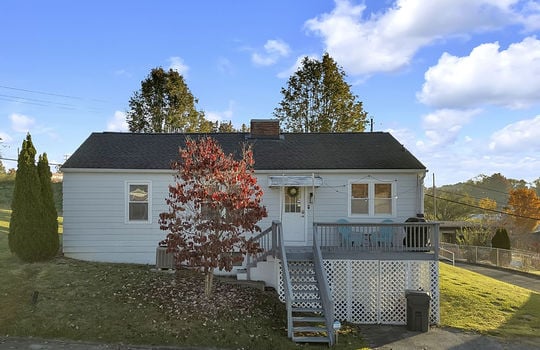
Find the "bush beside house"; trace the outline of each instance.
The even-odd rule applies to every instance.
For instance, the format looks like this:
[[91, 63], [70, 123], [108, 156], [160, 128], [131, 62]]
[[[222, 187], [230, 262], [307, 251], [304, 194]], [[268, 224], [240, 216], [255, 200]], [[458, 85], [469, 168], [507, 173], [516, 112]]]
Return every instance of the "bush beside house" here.
[[[48, 166], [46, 155], [40, 156], [41, 171], [35, 163], [36, 150], [33, 145], [30, 134], [28, 134], [22, 145], [22, 149], [18, 157], [18, 164], [11, 207], [12, 211], [9, 230], [9, 245], [11, 252], [15, 253], [21, 260], [28, 262], [44, 261], [52, 258], [58, 253], [59, 241], [56, 216], [52, 219], [53, 209], [56, 214], [53, 200], [50, 179], [50, 171], [44, 170], [44, 166]], [[48, 178], [40, 179], [40, 175]]]

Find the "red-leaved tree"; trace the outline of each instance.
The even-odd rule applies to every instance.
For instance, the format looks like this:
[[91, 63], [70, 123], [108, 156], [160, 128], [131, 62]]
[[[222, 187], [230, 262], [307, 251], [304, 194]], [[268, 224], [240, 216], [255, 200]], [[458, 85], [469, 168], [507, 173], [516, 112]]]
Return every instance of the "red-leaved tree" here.
[[247, 232], [258, 232], [261, 228], [256, 224], [267, 215], [266, 209], [261, 203], [263, 192], [257, 182], [253, 168], [254, 160], [251, 148], [244, 146], [240, 159], [236, 159], [232, 154], [225, 154], [219, 144], [209, 136], [198, 140], [188, 139], [184, 148], [179, 151], [181, 160], [173, 164], [172, 168], [177, 171], [175, 175], [175, 183], [169, 186], [169, 195], [166, 201], [170, 210], [160, 214], [160, 228], [169, 232], [163, 243], [167, 245], [168, 251], [173, 253], [177, 264], [196, 268], [205, 274], [205, 293], [208, 297], [212, 293], [213, 275], [215, 269], [231, 271], [235, 262], [243, 260], [244, 255], [260, 251], [259, 244], [246, 237]]

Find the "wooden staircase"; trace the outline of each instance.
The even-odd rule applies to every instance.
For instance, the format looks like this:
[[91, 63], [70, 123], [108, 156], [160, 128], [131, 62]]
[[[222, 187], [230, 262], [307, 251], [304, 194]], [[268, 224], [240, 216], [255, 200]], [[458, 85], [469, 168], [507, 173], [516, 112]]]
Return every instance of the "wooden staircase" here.
[[293, 292], [293, 299], [291, 303], [292, 319], [292, 340], [296, 342], [330, 343], [330, 339], [328, 335], [328, 327], [326, 320], [319, 290], [319, 284], [318, 277], [315, 271], [313, 260], [313, 253], [309, 252], [297, 253], [288, 252], [288, 266]]
[[[267, 269], [273, 266], [279, 267], [276, 263], [280, 264], [284, 295], [287, 311], [287, 336], [296, 342], [328, 343], [329, 347], [335, 344], [335, 337], [333, 328], [334, 316], [334, 307], [329, 286], [323, 264], [322, 255], [317, 237], [314, 238], [312, 247], [285, 247], [283, 236], [282, 226], [279, 221], [273, 221], [271, 226], [252, 239], [260, 244], [261, 252], [252, 257], [247, 256], [246, 269], [238, 273], [237, 278], [251, 280], [253, 273], [260, 273], [260, 269], [271, 262]], [[273, 286], [278, 289], [278, 285]]]

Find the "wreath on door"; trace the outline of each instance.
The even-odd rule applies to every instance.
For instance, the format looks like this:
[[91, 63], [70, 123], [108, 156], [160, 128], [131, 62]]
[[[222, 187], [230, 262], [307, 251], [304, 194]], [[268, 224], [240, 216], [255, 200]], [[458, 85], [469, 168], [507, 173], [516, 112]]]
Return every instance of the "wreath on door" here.
[[287, 192], [287, 194], [291, 197], [295, 197], [297, 196], [299, 192], [299, 188], [297, 187], [288, 187]]

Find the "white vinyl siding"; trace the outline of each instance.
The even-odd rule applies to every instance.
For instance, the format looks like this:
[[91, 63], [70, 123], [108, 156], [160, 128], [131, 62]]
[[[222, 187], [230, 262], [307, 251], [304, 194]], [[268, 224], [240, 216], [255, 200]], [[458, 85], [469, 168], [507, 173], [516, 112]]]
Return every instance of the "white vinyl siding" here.
[[[166, 237], [167, 232], [160, 230], [158, 220], [160, 213], [168, 210], [165, 200], [168, 195], [168, 186], [173, 180], [172, 175], [167, 173], [157, 174], [143, 173], [139, 174], [129, 173], [85, 173], [65, 172], [63, 183], [64, 220], [63, 249], [66, 256], [82, 260], [112, 262], [155, 264], [155, 254], [158, 243]], [[142, 184], [149, 184], [149, 192], [148, 220], [133, 224], [128, 222], [126, 182]]]
[[[159, 214], [169, 210], [165, 200], [168, 196], [168, 185], [174, 182], [172, 173], [132, 172], [75, 172], [65, 172], [63, 181], [64, 219], [63, 250], [66, 256], [78, 259], [96, 261], [154, 264], [156, 248], [159, 242], [165, 238], [168, 232], [159, 229]], [[372, 174], [367, 171], [348, 171], [343, 173], [319, 171], [315, 173], [323, 179], [321, 186], [316, 188], [306, 187], [307, 195], [306, 215], [307, 219], [307, 244], [311, 244], [313, 222], [334, 222], [345, 217], [351, 222], [379, 222], [389, 217], [396, 222], [402, 222], [420, 212], [421, 191], [418, 173], [409, 173], [389, 172]], [[388, 199], [384, 188], [379, 189], [377, 212], [373, 216], [365, 215], [349, 216], [351, 198], [350, 189], [351, 179], [370, 179], [370, 174], [385, 181], [376, 183], [392, 183], [392, 199]], [[138, 184], [149, 184], [148, 193], [148, 221], [134, 224], [127, 221], [127, 183]], [[266, 186], [268, 173], [260, 172], [255, 175], [264, 191], [262, 203], [266, 207], [269, 216], [258, 222], [262, 230], [268, 228], [274, 220], [280, 220], [282, 209], [282, 188]], [[388, 201], [392, 202], [392, 217], [384, 213], [388, 208]], [[354, 183], [368, 183], [365, 181], [359, 180]], [[309, 194], [313, 192], [313, 196], [311, 202]]]

